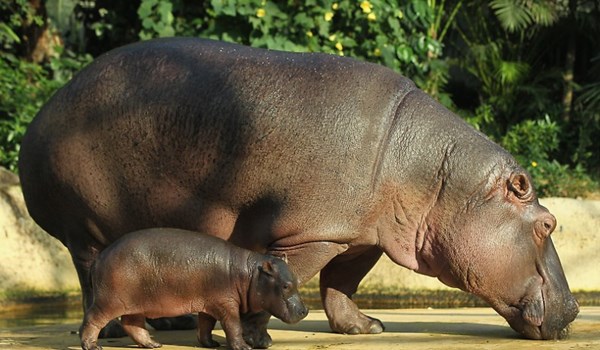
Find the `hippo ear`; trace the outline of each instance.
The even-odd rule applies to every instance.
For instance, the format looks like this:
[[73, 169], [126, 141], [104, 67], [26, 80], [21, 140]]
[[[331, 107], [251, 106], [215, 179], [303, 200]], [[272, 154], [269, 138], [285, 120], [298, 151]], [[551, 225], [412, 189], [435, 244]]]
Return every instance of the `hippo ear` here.
[[278, 258], [282, 260], [287, 264], [288, 262], [287, 254], [285, 253], [280, 254], [282, 255], [275, 256]]
[[532, 199], [531, 198], [533, 191], [529, 178], [525, 174], [521, 173], [513, 173], [510, 177], [507, 182], [507, 189], [512, 193], [518, 198], [524, 200]]
[[264, 260], [260, 266], [259, 264], [258, 270], [270, 276], [274, 276], [276, 273], [276, 268], [274, 264], [269, 260]]

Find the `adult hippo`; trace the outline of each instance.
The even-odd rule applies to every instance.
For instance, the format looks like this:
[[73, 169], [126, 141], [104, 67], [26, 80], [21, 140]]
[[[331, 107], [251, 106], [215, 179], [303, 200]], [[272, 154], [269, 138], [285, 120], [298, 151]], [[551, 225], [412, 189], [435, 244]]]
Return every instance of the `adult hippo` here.
[[[31, 215], [42, 228], [63, 242], [70, 252], [79, 275], [85, 305], [92, 303], [88, 268], [99, 252], [125, 233], [151, 227], [172, 227], [204, 232], [226, 239], [241, 247], [275, 255], [287, 255], [290, 267], [303, 283], [320, 271], [320, 292], [332, 330], [344, 333], [378, 333], [384, 329], [380, 321], [362, 314], [351, 299], [360, 281], [384, 253], [398, 264], [484, 298], [518, 332], [531, 339], [559, 339], [578, 312], [578, 304], [572, 296], [550, 236], [556, 225], [555, 218], [538, 201], [529, 176], [513, 157], [420, 90], [411, 81], [382, 66], [326, 54], [277, 52], [194, 38], [171, 38], [131, 44], [104, 54], [77, 75], [44, 106], [29, 127], [22, 144], [19, 167], [24, 195]], [[265, 316], [250, 320], [259, 328], [267, 321]], [[268, 338], [257, 342], [268, 347]]]

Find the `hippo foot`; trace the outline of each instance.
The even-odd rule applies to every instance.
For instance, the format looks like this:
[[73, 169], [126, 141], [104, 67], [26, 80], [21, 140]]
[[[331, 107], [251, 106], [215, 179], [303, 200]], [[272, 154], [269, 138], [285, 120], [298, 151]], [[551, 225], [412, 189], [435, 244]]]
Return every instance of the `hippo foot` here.
[[267, 330], [267, 325], [271, 315], [266, 312], [260, 312], [253, 314], [245, 314], [242, 318], [243, 338], [247, 344], [251, 345], [252, 348], [263, 349], [269, 348], [272, 344], [272, 339]]
[[85, 350], [101, 350], [103, 349], [100, 345], [94, 344], [90, 345], [82, 345], [82, 349]]
[[331, 329], [335, 332], [345, 334], [378, 334], [383, 332], [385, 328], [383, 324], [380, 320], [361, 314], [361, 316], [353, 322], [330, 322]]
[[158, 348], [162, 347], [162, 344], [152, 340], [149, 341], [138, 345], [141, 346], [139, 347], [151, 349]]
[[244, 334], [243, 337], [246, 343], [251, 345], [251, 348], [262, 349], [266, 349], [272, 346], [272, 339], [270, 335], [265, 331], [263, 332], [253, 332]]
[[220, 343], [211, 339], [207, 339], [205, 340], [201, 340], [200, 343], [202, 347], [209, 348], [216, 348], [220, 347]]
[[112, 320], [100, 331], [99, 336], [99, 338], [119, 338], [127, 336], [127, 334], [120, 323], [116, 320]]
[[176, 317], [166, 317], [146, 320], [154, 329], [159, 330], [188, 330], [197, 328], [197, 318], [193, 315], [189, 314]]
[[242, 340], [238, 341], [232, 342], [229, 344], [229, 347], [233, 350], [250, 350], [254, 348], [245, 342]]

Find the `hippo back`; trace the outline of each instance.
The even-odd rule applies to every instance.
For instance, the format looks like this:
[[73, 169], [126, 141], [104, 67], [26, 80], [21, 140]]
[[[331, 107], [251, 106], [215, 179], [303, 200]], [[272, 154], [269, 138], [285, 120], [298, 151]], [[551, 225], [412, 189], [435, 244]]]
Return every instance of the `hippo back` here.
[[[81, 72], [46, 104], [29, 128], [22, 145], [20, 171], [25, 198], [32, 217], [46, 230], [65, 242], [88, 231], [103, 246], [127, 232], [149, 227], [168, 226], [203, 231], [225, 238], [231, 238], [239, 244], [257, 250], [290, 225], [311, 225], [314, 230], [340, 225], [336, 230], [355, 233], [358, 218], [356, 214], [371, 197], [381, 144], [402, 97], [414, 88], [413, 83], [383, 67], [323, 54], [299, 54], [262, 50], [198, 39], [169, 39], [131, 45], [106, 53]], [[283, 211], [293, 211], [295, 223], [252, 220], [251, 234], [236, 237], [236, 223], [243, 224], [245, 218], [276, 215], [284, 218]], [[260, 232], [269, 232], [269, 237], [260, 237]]]

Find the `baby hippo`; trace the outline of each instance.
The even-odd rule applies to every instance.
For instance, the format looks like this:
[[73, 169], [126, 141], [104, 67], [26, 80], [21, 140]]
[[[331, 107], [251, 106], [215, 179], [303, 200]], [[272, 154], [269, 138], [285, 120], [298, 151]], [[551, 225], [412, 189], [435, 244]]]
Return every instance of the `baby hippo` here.
[[145, 327], [145, 317], [154, 318], [179, 315], [199, 312], [198, 340], [204, 347], [218, 347], [211, 334], [217, 319], [221, 322], [229, 346], [235, 350], [252, 348], [243, 340], [240, 314], [266, 311], [287, 323], [296, 323], [305, 317], [308, 311], [298, 294], [296, 277], [292, 274], [283, 260], [243, 249], [216, 237], [183, 230], [158, 228], [138, 231], [126, 235], [101, 252], [91, 269], [94, 303], [86, 310], [81, 330], [81, 345], [83, 349], [102, 349], [97, 343], [100, 330], [112, 319], [121, 316], [121, 324], [128, 335], [141, 347], [150, 348], [161, 347], [160, 343], [153, 341]]

